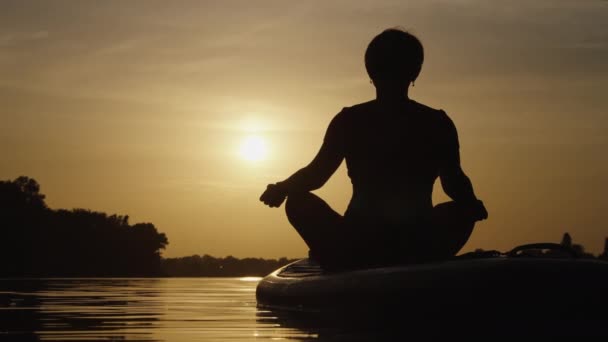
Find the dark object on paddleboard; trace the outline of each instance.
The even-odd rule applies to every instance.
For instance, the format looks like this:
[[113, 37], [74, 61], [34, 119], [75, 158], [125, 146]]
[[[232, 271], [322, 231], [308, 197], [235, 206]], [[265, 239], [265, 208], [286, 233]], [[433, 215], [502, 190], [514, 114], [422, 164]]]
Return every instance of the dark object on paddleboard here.
[[524, 314], [566, 317], [587, 314], [593, 315], [593, 307], [605, 312], [608, 302], [608, 262], [592, 259], [580, 258], [576, 252], [560, 244], [543, 243], [520, 246], [505, 254], [494, 251], [477, 253], [470, 253], [441, 262], [331, 272], [324, 270], [308, 259], [303, 259], [288, 265], [268, 275], [259, 283], [256, 293], [258, 307], [296, 312], [340, 312], [357, 314], [361, 312], [399, 312], [404, 315], [414, 315], [418, 317], [433, 317], [465, 315], [487, 315], [489, 311], [494, 315], [506, 317]]

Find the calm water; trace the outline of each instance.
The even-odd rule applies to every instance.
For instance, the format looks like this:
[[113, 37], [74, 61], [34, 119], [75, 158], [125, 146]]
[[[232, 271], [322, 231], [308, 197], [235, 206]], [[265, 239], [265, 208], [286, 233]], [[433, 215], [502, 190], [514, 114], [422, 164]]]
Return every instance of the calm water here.
[[126, 340], [149, 341], [215, 341], [294, 340], [298, 341], [375, 340], [379, 336], [369, 336], [321, 327], [314, 324], [308, 326], [282, 319], [274, 313], [256, 308], [255, 291], [259, 278], [150, 278], [144, 279], [62, 279], [0, 280], [0, 340], [7, 341], [34, 340], [76, 341], [85, 340], [119, 341]]
[[[264, 340], [317, 341], [387, 341], [440, 340], [429, 336], [445, 336], [453, 340], [454, 336], [469, 337], [475, 332], [487, 339], [491, 336], [504, 337], [506, 333], [517, 338], [530, 336], [531, 328], [517, 320], [512, 321], [497, 320], [499, 328], [487, 327], [492, 335], [480, 329], [492, 322], [501, 308], [490, 302], [471, 305], [468, 312], [462, 307], [440, 307], [441, 311], [448, 313], [452, 319], [440, 322], [435, 315], [428, 320], [408, 319], [404, 313], [417, 313], [407, 305], [395, 312], [375, 312], [357, 311], [355, 324], [348, 318], [345, 325], [337, 314], [322, 318], [298, 317], [256, 308], [255, 291], [259, 278], [148, 278], [143, 279], [42, 279], [16, 280], [0, 279], [0, 341], [241, 341]], [[548, 313], [537, 303], [530, 303], [523, 308], [535, 315], [528, 323], [543, 330], [535, 336], [564, 336], [564, 328], [569, 328], [569, 336], [607, 336], [604, 316], [594, 314], [573, 324], [579, 313], [567, 313], [560, 319], [546, 319]], [[472, 311], [478, 312], [477, 316], [469, 316]], [[482, 323], [479, 318], [489, 318]]]

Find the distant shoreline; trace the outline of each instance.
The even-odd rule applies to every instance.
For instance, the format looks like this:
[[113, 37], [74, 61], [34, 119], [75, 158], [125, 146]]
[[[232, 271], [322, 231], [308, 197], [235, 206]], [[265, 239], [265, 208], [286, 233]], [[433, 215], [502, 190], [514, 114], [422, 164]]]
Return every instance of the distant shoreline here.
[[139, 279], [166, 278], [232, 278], [255, 277], [263, 277], [283, 266], [303, 258], [293, 259], [281, 258], [277, 259], [247, 258], [240, 259], [229, 256], [222, 258], [217, 258], [207, 255], [193, 255], [189, 256], [176, 258], [162, 258], [160, 262], [161, 266], [161, 270], [159, 274], [144, 275], [102, 275], [86, 274], [80, 275], [76, 274], [66, 275], [42, 275], [38, 276], [34, 275], [20, 276], [0, 276], [0, 280], [22, 280], [59, 279]]
[[193, 255], [179, 258], [165, 258], [161, 259], [161, 273], [168, 277], [240, 277], [255, 276], [259, 277], [264, 276], [281, 267], [300, 259], [288, 259], [284, 257], [277, 259], [247, 258], [239, 259], [232, 256], [228, 256], [223, 258], [218, 258], [208, 255]]
[[0, 181], [0, 223], [4, 245], [0, 252], [0, 279], [106, 278], [210, 277], [233, 277], [264, 276], [296, 259], [281, 258], [277, 259], [249, 258], [240, 259], [230, 256], [217, 258], [206, 254], [164, 259], [161, 255], [169, 242], [168, 237], [149, 222], [130, 224], [128, 215], [118, 215], [84, 209], [50, 209], [45, 202], [46, 196], [40, 192], [40, 186], [37, 181], [26, 176], [20, 176], [13, 180]]

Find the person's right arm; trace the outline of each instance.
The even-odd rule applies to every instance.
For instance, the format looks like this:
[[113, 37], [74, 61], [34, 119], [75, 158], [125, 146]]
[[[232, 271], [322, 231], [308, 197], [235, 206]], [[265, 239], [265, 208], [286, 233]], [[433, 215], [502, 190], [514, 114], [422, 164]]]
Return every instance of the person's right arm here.
[[461, 203], [467, 207], [471, 208], [472, 216], [477, 220], [482, 220], [487, 218], [488, 214], [482, 202], [475, 195], [471, 181], [462, 169], [460, 160], [458, 134], [455, 126], [452, 120], [444, 113], [445, 117], [445, 129], [442, 133], [442, 138], [444, 142], [441, 147], [443, 151], [440, 164], [439, 174], [443, 190], [449, 197], [457, 203]]
[[340, 165], [344, 157], [343, 143], [344, 143], [343, 133], [344, 128], [339, 123], [340, 119], [338, 114], [332, 121], [327, 130], [322, 146], [312, 161], [306, 166], [299, 170], [283, 181], [273, 184], [268, 185], [266, 190], [259, 199], [270, 207], [279, 207], [285, 199], [290, 193], [307, 192], [315, 190], [323, 186]]

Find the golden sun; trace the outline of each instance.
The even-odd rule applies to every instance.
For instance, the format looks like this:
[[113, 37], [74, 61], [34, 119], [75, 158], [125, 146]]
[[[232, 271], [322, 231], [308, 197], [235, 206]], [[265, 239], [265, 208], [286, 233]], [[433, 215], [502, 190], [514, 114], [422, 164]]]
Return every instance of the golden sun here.
[[243, 139], [240, 145], [239, 154], [242, 159], [249, 161], [260, 161], [266, 159], [268, 154], [268, 149], [267, 144], [265, 139], [260, 136], [254, 135], [250, 135]]

